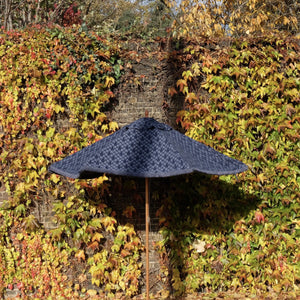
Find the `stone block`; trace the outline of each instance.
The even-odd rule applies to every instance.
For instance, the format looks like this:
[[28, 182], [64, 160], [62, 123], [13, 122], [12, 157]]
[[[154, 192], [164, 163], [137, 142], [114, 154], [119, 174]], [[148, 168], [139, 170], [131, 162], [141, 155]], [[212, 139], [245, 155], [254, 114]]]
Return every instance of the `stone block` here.
[[131, 97], [130, 99], [129, 97], [128, 103], [131, 104], [136, 104], [138, 101], [136, 97]]

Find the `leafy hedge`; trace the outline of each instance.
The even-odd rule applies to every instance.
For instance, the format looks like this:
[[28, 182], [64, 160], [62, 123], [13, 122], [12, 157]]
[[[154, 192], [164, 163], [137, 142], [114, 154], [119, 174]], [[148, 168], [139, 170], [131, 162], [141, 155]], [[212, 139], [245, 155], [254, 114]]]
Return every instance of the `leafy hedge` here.
[[[162, 231], [166, 242], [161, 251], [170, 251], [171, 281], [176, 293], [235, 289], [245, 292], [266, 294], [271, 291], [278, 293], [290, 291], [290, 298], [299, 295], [300, 267], [299, 237], [300, 197], [300, 63], [299, 56], [300, 52], [298, 40], [278, 36], [261, 39], [234, 40], [229, 47], [220, 47], [212, 45], [213, 50], [198, 44], [189, 44], [182, 55], [187, 66], [177, 84], [176, 89], [170, 89], [170, 95], [181, 91], [185, 96], [186, 109], [178, 114], [178, 120], [187, 131], [188, 135], [230, 156], [241, 160], [249, 166], [249, 171], [237, 176], [221, 176], [218, 184], [206, 182], [206, 189], [196, 181], [192, 183], [198, 189], [198, 196], [191, 196], [192, 212], [180, 213], [176, 194], [170, 204], [172, 215], [181, 216], [172, 221], [171, 217]], [[249, 212], [236, 218], [237, 208], [235, 204], [246, 210], [249, 205]], [[234, 184], [239, 190], [222, 186], [222, 182]], [[222, 223], [229, 225], [234, 220], [233, 227], [224, 227]], [[196, 206], [195, 197], [203, 204]], [[209, 219], [207, 224], [199, 219]]]
[[[230, 290], [263, 295], [272, 292], [279, 294], [283, 292], [294, 298], [299, 291], [299, 195], [299, 47], [296, 40], [276, 37], [253, 40], [236, 40], [224, 47], [191, 44], [182, 52], [171, 53], [168, 60], [175, 59], [185, 67], [182, 77], [169, 94], [182, 93], [186, 96], [186, 109], [178, 114], [178, 120], [190, 136], [248, 164], [250, 170], [237, 176], [208, 177], [198, 174], [167, 179], [167, 183], [152, 189], [154, 198], [161, 198], [163, 205], [157, 213], [161, 221], [163, 240], [156, 245], [162, 259], [161, 278], [172, 286], [175, 296], [187, 293], [211, 293]], [[0, 179], [11, 197], [0, 210], [0, 268], [7, 271], [0, 274], [0, 296], [4, 295], [6, 289], [19, 288], [23, 299], [34, 297], [78, 298], [91, 296], [96, 291], [86, 291], [85, 286], [89, 275], [92, 283], [100, 288], [99, 297], [129, 297], [140, 293], [142, 273], [141, 254], [143, 247], [132, 225], [117, 222], [114, 211], [102, 201], [110, 194], [111, 181], [105, 176], [89, 181], [71, 181], [47, 172], [48, 165], [62, 156], [76, 151], [116, 130], [117, 124], [110, 121], [104, 112], [112, 105], [113, 97], [112, 87], [118, 84], [123, 69], [119, 46], [80, 28], [44, 28], [40, 27], [0, 34], [0, 123], [3, 133], [0, 137]], [[34, 212], [48, 203], [53, 203], [57, 227], [47, 233], [41, 230]], [[131, 215], [133, 207], [123, 213]], [[46, 278], [49, 284], [40, 286]]]

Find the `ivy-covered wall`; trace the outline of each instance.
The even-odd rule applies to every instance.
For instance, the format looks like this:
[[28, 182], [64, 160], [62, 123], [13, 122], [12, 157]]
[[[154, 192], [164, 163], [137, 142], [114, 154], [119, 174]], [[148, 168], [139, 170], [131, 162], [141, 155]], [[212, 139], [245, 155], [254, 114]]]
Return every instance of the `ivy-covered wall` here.
[[[259, 291], [262, 295], [271, 291], [278, 295], [284, 291], [290, 291], [290, 297], [295, 298], [299, 295], [299, 254], [300, 182], [300, 79], [299, 39], [279, 35], [261, 38], [230, 40], [229, 47], [212, 46], [210, 51], [201, 43], [188, 45], [185, 49], [185, 58], [189, 63], [172, 93], [184, 93], [187, 108], [178, 114], [178, 121], [188, 130], [186, 134], [232, 157], [240, 159], [249, 166], [249, 171], [235, 177], [220, 177], [221, 181], [238, 186], [245, 195], [240, 195], [234, 200], [240, 207], [245, 206], [244, 216], [240, 215], [231, 228], [225, 227], [221, 224], [229, 224], [235, 214], [233, 201], [235, 193], [227, 191], [222, 201], [222, 194], [216, 194], [218, 200], [203, 203], [199, 210], [194, 207], [188, 218], [181, 215], [182, 222], [178, 225], [178, 237], [168, 241], [169, 247], [181, 250], [172, 252], [171, 257], [180, 263], [172, 269], [173, 286], [179, 291], [216, 288], [221, 286], [225, 289], [232, 288], [250, 292]], [[189, 246], [194, 238], [204, 247], [196, 254]], [[197, 214], [208, 220], [213, 230], [209, 230], [203, 226], [206, 222], [197, 222]], [[209, 193], [215, 193], [202, 187], [199, 193], [207, 199]], [[168, 239], [174, 230], [166, 225], [165, 234]], [[180, 233], [179, 228], [188, 227], [188, 232]], [[192, 219], [196, 225], [189, 228]], [[173, 214], [177, 211], [174, 205]]]
[[[168, 88], [174, 84], [174, 66], [167, 60], [159, 42], [153, 42], [137, 49], [125, 45], [122, 51], [111, 42], [80, 30], [32, 28], [26, 31], [6, 33], [2, 40], [2, 73], [4, 84], [1, 96], [1, 107], [2, 125], [1, 129], [2, 141], [13, 138], [12, 148], [17, 150], [15, 154], [19, 163], [23, 162], [23, 167], [8, 161], [12, 154], [9, 147], [2, 147], [3, 170], [0, 203], [16, 212], [17, 216], [21, 218], [28, 229], [35, 230], [40, 226], [46, 230], [54, 229], [53, 234], [61, 236], [60, 230], [66, 227], [57, 225], [62, 221], [55, 213], [60, 211], [60, 205], [52, 207], [59, 189], [53, 198], [48, 179], [39, 186], [43, 191], [38, 192], [37, 181], [28, 174], [32, 171], [38, 177], [46, 179], [49, 175], [42, 164], [51, 163], [56, 155], [60, 156], [74, 151], [78, 143], [91, 143], [117, 128], [144, 116], [147, 109], [149, 116], [176, 126], [176, 113], [183, 108], [183, 97], [173, 97], [168, 94]], [[129, 220], [139, 232], [140, 237], [144, 242], [144, 184], [140, 182], [140, 187], [135, 200], [131, 203], [132, 191], [128, 192], [125, 200], [114, 188], [108, 202], [113, 213], [117, 212], [119, 221], [125, 215], [124, 225]], [[159, 256], [151, 242], [150, 257], [151, 284], [153, 291], [160, 290], [162, 286], [156, 277], [159, 273]], [[158, 229], [158, 219], [156, 212], [159, 207], [158, 201], [151, 208], [151, 240], [155, 242], [161, 239]], [[55, 142], [56, 133], [63, 134], [69, 142], [59, 142], [60, 138]], [[39, 154], [36, 160], [36, 150], [47, 157], [46, 161]], [[132, 213], [130, 203], [135, 205], [133, 216], [127, 217]], [[3, 72], [11, 69], [13, 74], [8, 75]], [[75, 44], [76, 38], [82, 41], [81, 45]], [[35, 199], [24, 201], [29, 195]], [[52, 176], [54, 184], [60, 181]], [[140, 266], [144, 269], [144, 257]], [[19, 174], [13, 173], [20, 167]], [[22, 182], [25, 175], [26, 187]], [[18, 67], [18, 73], [11, 68]], [[21, 147], [26, 139], [25, 149]], [[127, 201], [128, 205], [119, 205]], [[160, 56], [153, 54], [161, 52]], [[87, 53], [83, 50], [87, 46]], [[4, 119], [5, 114], [8, 118]]]
[[[80, 28], [39, 28], [3, 33], [0, 37], [0, 119], [2, 131], [0, 137], [0, 180], [9, 197], [0, 210], [0, 270], [0, 297], [12, 290], [17, 291], [23, 299], [52, 297], [70, 299], [94, 296], [99, 299], [110, 298], [133, 297], [142, 293], [144, 285], [143, 242], [137, 230], [143, 219], [143, 183], [129, 178], [103, 176], [93, 180], [81, 181], [71, 180], [46, 172], [49, 164], [98, 140], [118, 129], [119, 124], [125, 124], [143, 115], [146, 108], [152, 116], [173, 124], [178, 109], [177, 120], [190, 136], [248, 164], [250, 170], [237, 176], [206, 176], [196, 174], [152, 181], [151, 188], [154, 225], [159, 227], [161, 238], [154, 244], [160, 268], [152, 282], [159, 283], [160, 291], [153, 289], [159, 299], [186, 295], [216, 297], [223, 294], [290, 299], [296, 299], [299, 294], [299, 204], [299, 126], [300, 84], [299, 41], [291, 37], [263, 37], [258, 39], [215, 41], [205, 39], [198, 43], [177, 41], [174, 46], [162, 38], [150, 46], [139, 40], [136, 49], [133, 42], [101, 37]], [[43, 211], [52, 205], [55, 224], [52, 230], [45, 231]]]

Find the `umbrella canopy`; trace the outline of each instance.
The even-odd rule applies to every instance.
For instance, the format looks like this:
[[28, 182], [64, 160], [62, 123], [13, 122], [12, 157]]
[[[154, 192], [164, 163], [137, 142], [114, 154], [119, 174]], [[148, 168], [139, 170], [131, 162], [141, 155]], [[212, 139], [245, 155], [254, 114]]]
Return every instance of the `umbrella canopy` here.
[[152, 118], [141, 118], [111, 135], [51, 165], [49, 170], [55, 173], [72, 178], [85, 179], [97, 177], [104, 173], [145, 178], [146, 251], [146, 299], [149, 299], [149, 224], [150, 220], [149, 215], [149, 178], [158, 177], [166, 177], [190, 173], [195, 171], [209, 174], [222, 175], [239, 173], [247, 170], [247, 166], [243, 163], [237, 160], [231, 158], [213, 149], [182, 134], [165, 124], [158, 122]]
[[239, 173], [247, 170], [247, 166], [243, 163], [237, 160], [231, 158], [213, 149], [182, 134], [165, 124], [158, 122], [152, 118], [141, 118], [111, 135], [51, 165], [49, 170], [53, 172], [67, 177], [84, 179], [97, 177], [104, 173], [119, 175], [150, 178], [155, 177], [166, 177], [190, 173], [195, 171], [209, 174], [222, 175]]

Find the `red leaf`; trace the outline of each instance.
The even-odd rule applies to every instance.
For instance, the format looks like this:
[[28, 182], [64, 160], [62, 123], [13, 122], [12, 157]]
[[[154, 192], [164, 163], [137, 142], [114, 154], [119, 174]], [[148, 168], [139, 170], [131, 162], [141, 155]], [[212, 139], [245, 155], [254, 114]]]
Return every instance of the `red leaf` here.
[[256, 222], [260, 224], [261, 223], [263, 223], [265, 219], [264, 220], [264, 216], [260, 211], [256, 211], [255, 214], [255, 218]]

